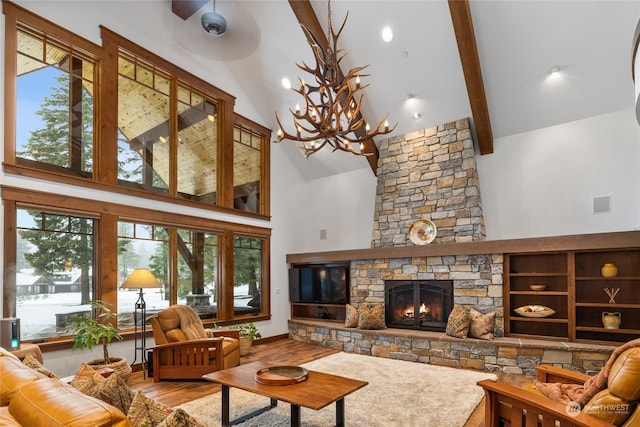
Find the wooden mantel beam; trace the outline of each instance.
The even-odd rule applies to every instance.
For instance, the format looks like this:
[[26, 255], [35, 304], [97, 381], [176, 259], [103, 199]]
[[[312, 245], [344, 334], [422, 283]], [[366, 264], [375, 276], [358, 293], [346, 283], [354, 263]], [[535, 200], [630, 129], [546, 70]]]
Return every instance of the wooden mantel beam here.
[[481, 154], [489, 154], [494, 151], [492, 130], [483, 81], [470, 8], [468, 0], [449, 0], [448, 2], [461, 61], [469, 98], [477, 140]]
[[[317, 17], [309, 0], [289, 0], [289, 4], [299, 23], [310, 31], [320, 43], [322, 48], [326, 50], [328, 45], [328, 41], [325, 33]], [[377, 168], [379, 153], [375, 143], [372, 138], [368, 138], [364, 143], [365, 151], [373, 154], [366, 157], [374, 174], [377, 175]], [[338, 71], [343, 75], [344, 75], [341, 70]]]

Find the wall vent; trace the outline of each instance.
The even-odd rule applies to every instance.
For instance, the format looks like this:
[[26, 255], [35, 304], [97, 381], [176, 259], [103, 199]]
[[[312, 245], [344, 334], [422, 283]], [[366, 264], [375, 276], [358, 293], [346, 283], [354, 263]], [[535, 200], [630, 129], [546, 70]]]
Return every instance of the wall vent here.
[[611, 212], [610, 211], [610, 196], [603, 196], [599, 197], [594, 197], [593, 200], [593, 212], [594, 214]]

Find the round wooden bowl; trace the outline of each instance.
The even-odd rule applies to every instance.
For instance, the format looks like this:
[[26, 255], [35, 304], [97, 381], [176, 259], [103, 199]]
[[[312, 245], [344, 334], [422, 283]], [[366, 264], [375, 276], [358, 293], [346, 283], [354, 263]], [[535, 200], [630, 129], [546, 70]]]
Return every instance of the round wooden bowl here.
[[274, 366], [261, 369], [256, 372], [255, 379], [258, 383], [269, 385], [289, 385], [298, 383], [306, 380], [308, 376], [308, 371], [304, 368], [297, 366]]
[[545, 284], [532, 284], [531, 286], [530, 284], [530, 289], [534, 291], [542, 291], [546, 289], [547, 285]]

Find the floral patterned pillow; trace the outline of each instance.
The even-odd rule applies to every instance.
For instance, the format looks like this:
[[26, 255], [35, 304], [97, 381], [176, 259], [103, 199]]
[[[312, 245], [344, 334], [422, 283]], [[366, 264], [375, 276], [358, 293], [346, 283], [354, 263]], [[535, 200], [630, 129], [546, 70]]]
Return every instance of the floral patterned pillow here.
[[459, 338], [466, 338], [469, 332], [470, 324], [469, 313], [460, 305], [455, 305], [450, 314], [448, 320], [446, 328], [446, 333], [447, 335]]
[[36, 370], [42, 374], [50, 378], [60, 378], [56, 374], [51, 371], [43, 366], [32, 354], [27, 354], [23, 361], [24, 365]]
[[484, 314], [472, 307], [469, 312], [470, 323], [469, 332], [470, 337], [488, 340], [492, 340], [494, 337], [494, 333], [496, 312], [494, 311]]
[[127, 415], [132, 424], [137, 427], [155, 427], [169, 416], [173, 411], [171, 408], [151, 398], [144, 395], [142, 391], [138, 390], [135, 394]]
[[130, 408], [134, 395], [121, 377], [114, 373], [111, 375], [103, 382], [99, 386], [95, 397], [118, 408], [125, 414], [127, 414]]
[[370, 330], [385, 329], [386, 327], [384, 313], [384, 307], [380, 304], [376, 305], [371, 309], [365, 304], [361, 304], [359, 308], [358, 328]]
[[167, 417], [161, 422], [156, 427], [206, 427], [196, 419], [187, 413], [184, 409], [178, 408]]
[[79, 370], [69, 384], [82, 393], [93, 397], [97, 397], [97, 393], [100, 385], [106, 380], [95, 370], [89, 366], [83, 363]]
[[346, 304], [346, 308], [345, 327], [352, 328], [358, 327], [359, 317], [358, 312], [356, 308], [350, 304]]

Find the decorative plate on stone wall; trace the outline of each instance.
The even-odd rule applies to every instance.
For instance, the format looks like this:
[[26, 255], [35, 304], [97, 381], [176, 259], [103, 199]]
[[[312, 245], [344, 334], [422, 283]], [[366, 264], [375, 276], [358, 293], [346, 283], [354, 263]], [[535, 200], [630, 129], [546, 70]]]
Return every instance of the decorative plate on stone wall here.
[[408, 233], [409, 238], [414, 244], [419, 245], [423, 245], [431, 243], [435, 238], [437, 233], [437, 229], [434, 223], [427, 219], [423, 219], [415, 222], [410, 226]]

